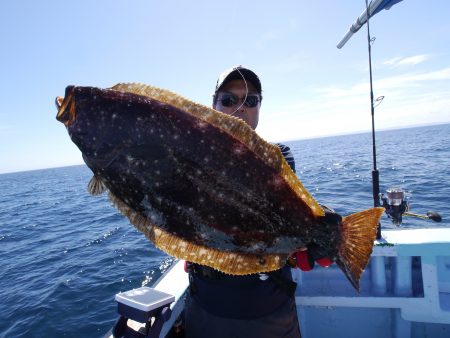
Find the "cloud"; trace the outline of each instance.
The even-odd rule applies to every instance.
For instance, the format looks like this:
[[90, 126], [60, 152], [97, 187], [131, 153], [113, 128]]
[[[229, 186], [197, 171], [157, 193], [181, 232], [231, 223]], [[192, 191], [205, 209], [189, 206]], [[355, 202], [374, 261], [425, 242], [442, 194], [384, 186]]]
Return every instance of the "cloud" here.
[[[306, 93], [294, 101], [286, 102], [283, 106], [275, 102], [266, 102], [258, 131], [269, 140], [283, 140], [316, 137], [325, 135], [342, 134], [370, 130], [371, 125], [370, 112], [369, 85], [367, 81], [348, 86], [333, 85], [316, 89], [313, 93]], [[433, 123], [450, 123], [450, 67], [432, 71], [416, 73], [406, 72], [400, 75], [388, 77], [375, 81], [374, 86], [375, 95], [386, 95], [384, 102], [375, 108], [376, 123], [377, 129], [381, 129]]]
[[431, 81], [450, 80], [450, 67], [438, 70], [426, 72], [416, 73], [408, 73], [396, 76], [391, 77], [387, 77], [381, 80], [375, 81], [374, 86], [380, 89], [389, 89], [405, 87], [416, 87], [421, 85], [425, 82]]
[[361, 83], [345, 88], [339, 88], [334, 86], [316, 89], [316, 91], [321, 96], [325, 98], [333, 98], [355, 96], [359, 95], [363, 93], [367, 93], [369, 90], [369, 83], [365, 82]]
[[[388, 77], [374, 81], [374, 90], [378, 91], [416, 87], [420, 87], [424, 82], [450, 80], [450, 67], [438, 70], [418, 73], [405, 73], [400, 75]], [[352, 86], [344, 88], [333, 86], [316, 89], [316, 92], [320, 94], [323, 98], [332, 98], [356, 96], [369, 92], [369, 84], [367, 80], [366, 82], [358, 83]]]
[[[369, 97], [367, 95], [358, 97], [341, 99], [331, 99], [324, 101], [316, 100], [294, 106], [281, 108], [277, 110], [264, 110], [261, 116], [260, 123], [257, 130], [267, 141], [281, 141], [353, 133], [371, 130], [371, 115]], [[449, 92], [443, 92], [434, 96], [427, 93], [405, 97], [404, 93], [400, 96], [395, 97], [389, 96], [388, 100], [375, 109], [375, 125], [378, 130], [434, 123], [450, 123], [450, 105]]]
[[403, 59], [402, 57], [397, 57], [390, 59], [382, 63], [385, 65], [390, 65], [388, 66], [396, 65], [399, 61]]
[[424, 62], [430, 59], [431, 59], [431, 55], [427, 54], [422, 54], [418, 55], [409, 57], [396, 57], [388, 60], [383, 63], [384, 64], [393, 67], [403, 66], [414, 65]]

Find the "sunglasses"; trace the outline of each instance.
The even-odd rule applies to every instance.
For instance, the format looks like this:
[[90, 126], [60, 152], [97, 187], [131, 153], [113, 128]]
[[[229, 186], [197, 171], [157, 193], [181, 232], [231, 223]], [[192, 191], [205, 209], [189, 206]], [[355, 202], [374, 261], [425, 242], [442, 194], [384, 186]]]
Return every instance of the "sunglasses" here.
[[[226, 94], [222, 94], [220, 101], [223, 107], [232, 107], [237, 105], [240, 101], [244, 99], [245, 98], [240, 98], [233, 94], [227, 93]], [[244, 105], [247, 107], [252, 108], [256, 107], [257, 105], [260, 101], [259, 96], [255, 95], [248, 95], [245, 99]]]

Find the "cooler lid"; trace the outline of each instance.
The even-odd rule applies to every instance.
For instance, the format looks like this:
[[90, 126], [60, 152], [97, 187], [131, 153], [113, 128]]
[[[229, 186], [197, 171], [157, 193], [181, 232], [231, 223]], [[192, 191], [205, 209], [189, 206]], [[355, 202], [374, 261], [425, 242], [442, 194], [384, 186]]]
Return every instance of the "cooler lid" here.
[[118, 302], [136, 309], [147, 312], [173, 302], [175, 301], [175, 296], [170, 294], [147, 287], [141, 287], [139, 288], [116, 294], [115, 299]]

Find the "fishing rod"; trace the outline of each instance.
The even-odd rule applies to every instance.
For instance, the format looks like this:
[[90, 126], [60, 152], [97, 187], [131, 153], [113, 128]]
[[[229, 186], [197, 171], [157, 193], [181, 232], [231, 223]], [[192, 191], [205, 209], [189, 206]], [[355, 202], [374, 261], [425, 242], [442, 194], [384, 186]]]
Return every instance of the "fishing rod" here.
[[[366, 5], [367, 21], [367, 42], [368, 46], [369, 66], [369, 72], [370, 94], [371, 117], [372, 129], [372, 148], [373, 158], [372, 181], [372, 191], [373, 195], [374, 207], [380, 207], [380, 201], [379, 172], [377, 168], [376, 155], [375, 125], [374, 110], [373, 80], [372, 73], [371, 46], [371, 45], [374, 40], [371, 39], [370, 32], [370, 12], [368, 2], [368, 0], [365, 0]], [[381, 225], [379, 222], [377, 232], [377, 239], [381, 239]]]
[[[374, 207], [378, 207], [383, 206], [387, 215], [395, 225], [399, 226], [402, 222], [402, 215], [438, 222], [442, 220], [441, 216], [436, 212], [429, 212], [425, 215], [418, 214], [409, 212], [409, 206], [405, 192], [402, 188], [394, 187], [387, 189], [386, 196], [380, 193], [379, 172], [377, 166], [375, 128], [373, 84], [372, 67], [372, 44], [376, 38], [371, 38], [370, 31], [370, 17], [383, 8], [388, 9], [396, 3], [403, 0], [372, 0], [369, 6], [368, 0], [365, 0], [366, 10], [356, 21], [350, 28], [350, 29], [337, 45], [337, 48], [341, 49], [354, 33], [356, 33], [366, 22], [367, 26], [367, 40], [368, 48], [369, 70], [370, 98], [372, 130], [372, 148], [373, 158], [372, 181], [372, 188]], [[377, 239], [381, 239], [381, 224], [378, 224]], [[377, 98], [378, 104], [383, 100], [384, 96]]]

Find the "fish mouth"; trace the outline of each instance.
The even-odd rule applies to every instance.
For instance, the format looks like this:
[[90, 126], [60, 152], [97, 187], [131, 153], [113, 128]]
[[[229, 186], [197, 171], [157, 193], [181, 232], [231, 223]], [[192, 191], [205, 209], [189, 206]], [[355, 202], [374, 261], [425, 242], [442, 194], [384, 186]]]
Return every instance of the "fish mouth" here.
[[[91, 168], [107, 168], [120, 156], [123, 145], [118, 142], [113, 142], [109, 139], [110, 135], [104, 131], [103, 125], [101, 120], [102, 112], [102, 106], [93, 105], [91, 100], [95, 100], [96, 92], [90, 87], [82, 87], [70, 85], [65, 88], [65, 97], [57, 96], [55, 100], [55, 104], [57, 109], [56, 119], [60, 122], [64, 124], [72, 141], [82, 152], [85, 163]], [[88, 100], [91, 104], [85, 102]]]
[[75, 86], [68, 86], [66, 89], [64, 98], [58, 96], [55, 100], [55, 103], [58, 110], [56, 117], [57, 120], [62, 123], [68, 128], [75, 119], [75, 100], [73, 100]]

